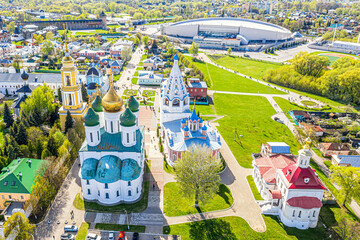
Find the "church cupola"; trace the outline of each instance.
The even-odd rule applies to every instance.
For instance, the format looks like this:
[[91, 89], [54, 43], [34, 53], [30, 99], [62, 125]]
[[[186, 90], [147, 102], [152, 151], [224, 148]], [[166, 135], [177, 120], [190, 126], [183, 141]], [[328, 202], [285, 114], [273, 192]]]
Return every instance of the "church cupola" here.
[[298, 167], [303, 168], [308, 168], [310, 164], [310, 160], [312, 155], [310, 151], [311, 138], [307, 138], [305, 141], [306, 143], [303, 149], [299, 150], [298, 155], [297, 163], [296, 163]]
[[184, 134], [185, 137], [189, 137], [190, 134], [189, 129], [187, 125], [185, 125], [184, 130], [183, 128]]
[[135, 114], [136, 118], [136, 123], [138, 126], [139, 112], [139, 105], [140, 105], [139, 103], [133, 95], [131, 95], [128, 100], [128, 106], [131, 111]]
[[87, 112], [84, 116], [83, 119], [85, 127], [86, 139], [89, 146], [95, 146], [99, 144], [100, 142], [100, 125], [98, 112], [97, 114], [92, 107], [89, 107], [88, 111]]
[[181, 128], [184, 128], [186, 123], [186, 122], [185, 118], [182, 118], [181, 123]]
[[190, 131], [197, 131], [199, 128], [199, 118], [196, 113], [195, 108], [194, 108], [190, 117], [189, 116], [189, 121]]
[[96, 113], [98, 113], [100, 121], [100, 127], [103, 127], [104, 120], [104, 116], [102, 103], [102, 99], [99, 94], [99, 90], [97, 87], [97, 94], [93, 102], [92, 103], [92, 107]]
[[202, 125], [201, 132], [202, 130], [202, 135], [205, 136], [206, 136], [207, 130], [207, 128], [205, 124], [203, 127]]
[[120, 123], [121, 127], [122, 141], [123, 145], [127, 147], [132, 146], [136, 144], [136, 132], [138, 128], [136, 124], [136, 117], [134, 113], [127, 107], [120, 117]]
[[120, 131], [119, 116], [120, 118], [121, 110], [123, 105], [123, 101], [121, 97], [116, 93], [116, 91], [113, 86], [112, 75], [109, 75], [109, 83], [110, 87], [108, 91], [102, 100], [102, 105], [105, 111], [104, 112], [104, 121], [105, 131], [112, 134], [116, 133]]
[[200, 118], [199, 121], [199, 128], [202, 128], [204, 126], [203, 121], [204, 120]]

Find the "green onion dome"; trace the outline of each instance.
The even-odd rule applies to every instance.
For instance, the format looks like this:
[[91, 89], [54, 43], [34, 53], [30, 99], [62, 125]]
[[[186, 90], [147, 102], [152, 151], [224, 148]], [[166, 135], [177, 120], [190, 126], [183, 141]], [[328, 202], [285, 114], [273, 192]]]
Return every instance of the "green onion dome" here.
[[103, 111], [102, 100], [100, 96], [98, 94], [95, 99], [92, 103], [92, 107], [95, 111], [96, 112], [101, 112]]
[[92, 127], [90, 126], [95, 126], [99, 124], [99, 115], [95, 112], [93, 108], [89, 108], [87, 112], [84, 116], [83, 118], [85, 125], [85, 126]]
[[139, 103], [133, 95], [131, 95], [128, 101], [128, 106], [132, 112], [138, 112], [139, 110]]
[[120, 121], [122, 126], [126, 126], [129, 127], [135, 125], [136, 121], [136, 117], [134, 113], [127, 107], [123, 113], [122, 113], [120, 117]]

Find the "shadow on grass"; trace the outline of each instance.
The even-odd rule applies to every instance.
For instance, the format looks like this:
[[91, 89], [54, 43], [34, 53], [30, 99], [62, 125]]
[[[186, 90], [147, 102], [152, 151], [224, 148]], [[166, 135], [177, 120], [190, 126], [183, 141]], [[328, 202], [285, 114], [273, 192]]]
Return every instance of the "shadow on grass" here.
[[[221, 219], [210, 219], [208, 220], [198, 221], [190, 223], [190, 229], [189, 231], [190, 239], [203, 240], [217, 240], [221, 239], [228, 240], [235, 240], [237, 239], [236, 235], [232, 232], [232, 229], [229, 223]], [[198, 208], [197, 208], [200, 214], [202, 214], [200, 209]]]
[[230, 204], [229, 197], [227, 196], [231, 195], [231, 193], [229, 189], [230, 188], [228, 188], [224, 185], [220, 185], [218, 193], [219, 197], [220, 196], [224, 199], [227, 204]]

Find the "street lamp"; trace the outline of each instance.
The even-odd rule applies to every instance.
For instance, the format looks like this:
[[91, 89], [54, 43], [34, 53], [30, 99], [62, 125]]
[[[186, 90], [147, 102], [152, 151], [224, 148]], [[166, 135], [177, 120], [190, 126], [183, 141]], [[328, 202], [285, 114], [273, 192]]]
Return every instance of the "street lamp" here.
[[129, 222], [128, 214], [126, 209], [124, 207], [124, 209], [126, 216], [127, 221], [128, 231], [130, 229]]

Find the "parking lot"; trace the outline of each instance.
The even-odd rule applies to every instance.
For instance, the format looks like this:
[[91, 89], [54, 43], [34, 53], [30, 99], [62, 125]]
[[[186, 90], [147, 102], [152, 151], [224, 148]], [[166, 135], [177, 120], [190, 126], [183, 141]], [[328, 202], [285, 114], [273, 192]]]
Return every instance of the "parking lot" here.
[[[139, 236], [140, 236], [139, 239], [142, 240], [180, 240], [181, 238], [177, 236], [168, 235], [164, 235], [145, 233], [140, 233]], [[101, 236], [101, 240], [108, 240], [109, 232], [111, 232], [112, 231], [107, 231], [99, 230], [100, 231], [93, 230], [89, 231], [89, 232], [97, 234], [100, 236]], [[125, 232], [125, 240], [132, 240], [133, 234], [133, 232]], [[114, 240], [117, 240], [119, 235], [119, 231], [113, 231], [114, 233]]]

